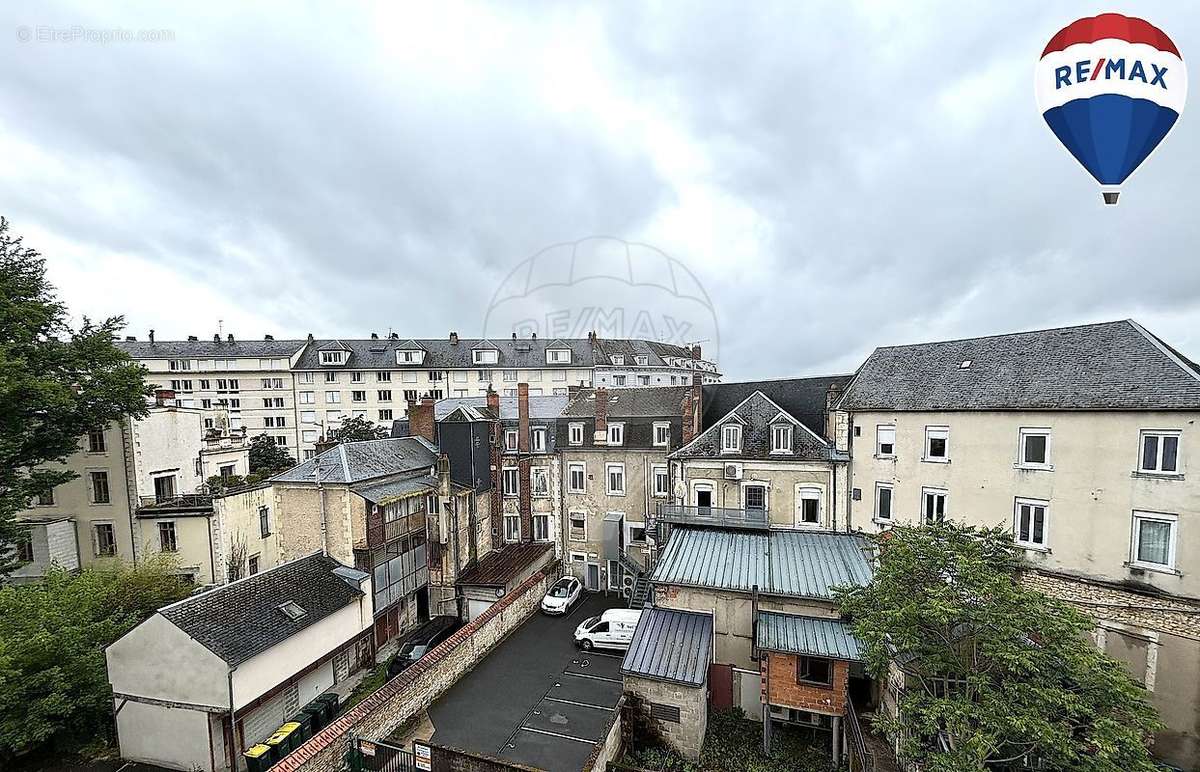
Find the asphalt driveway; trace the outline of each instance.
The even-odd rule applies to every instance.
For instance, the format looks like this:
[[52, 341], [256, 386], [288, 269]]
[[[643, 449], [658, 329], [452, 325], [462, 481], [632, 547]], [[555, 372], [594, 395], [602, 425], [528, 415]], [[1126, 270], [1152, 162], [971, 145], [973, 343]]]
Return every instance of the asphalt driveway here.
[[435, 729], [432, 742], [509, 760], [555, 772], [577, 772], [607, 729], [622, 691], [620, 671], [621, 652], [582, 652], [574, 646], [572, 632], [583, 619], [613, 607], [625, 607], [620, 598], [594, 594], [583, 600], [565, 617], [553, 618], [537, 613], [503, 642], [429, 708], [429, 717]]

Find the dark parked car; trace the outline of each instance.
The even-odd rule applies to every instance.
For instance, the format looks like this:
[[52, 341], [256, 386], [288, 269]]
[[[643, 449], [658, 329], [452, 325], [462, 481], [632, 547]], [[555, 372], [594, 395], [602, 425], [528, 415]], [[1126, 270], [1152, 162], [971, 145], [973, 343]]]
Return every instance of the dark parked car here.
[[397, 653], [390, 662], [388, 668], [388, 678], [395, 677], [433, 648], [447, 639], [462, 626], [462, 622], [455, 616], [439, 616], [433, 618], [413, 632], [406, 636]]

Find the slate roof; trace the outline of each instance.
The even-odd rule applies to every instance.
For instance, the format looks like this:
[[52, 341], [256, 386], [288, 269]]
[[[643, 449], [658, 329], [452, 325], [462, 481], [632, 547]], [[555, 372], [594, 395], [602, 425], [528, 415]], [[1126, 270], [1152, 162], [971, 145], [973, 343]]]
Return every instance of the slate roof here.
[[950, 341], [877, 348], [863, 364], [839, 404], [842, 409], [857, 411], [878, 410], [913, 411], [942, 410], [1101, 410], [1200, 409], [1200, 373], [1196, 366], [1132, 320]]
[[[456, 344], [445, 338], [402, 341], [391, 339], [367, 340], [338, 340], [351, 352], [345, 364], [338, 366], [321, 366], [319, 359], [319, 350], [334, 346], [333, 340], [315, 340], [309, 343], [297, 361], [295, 369], [303, 370], [354, 369], [380, 369], [397, 367], [395, 351], [399, 349], [412, 348], [414, 343], [427, 352], [423, 362], [409, 366], [415, 369], [428, 368], [474, 368], [481, 367], [473, 362], [472, 349], [488, 348], [498, 351], [498, 363], [485, 365], [489, 368], [519, 369], [532, 368], [584, 368], [594, 366], [593, 343], [587, 339], [556, 339], [548, 340], [525, 338], [476, 339], [460, 338]], [[571, 363], [547, 363], [546, 348], [563, 348], [564, 344], [572, 350]], [[647, 349], [640, 352], [649, 354], [651, 364], [663, 364], [661, 357]]]
[[[529, 400], [530, 419], [535, 420], [551, 420], [560, 417], [570, 398], [564, 395], [530, 395]], [[477, 397], [467, 397], [445, 398], [436, 402], [434, 408], [435, 420], [441, 421], [462, 405], [480, 411], [481, 416], [486, 415], [486, 395]], [[499, 398], [501, 420], [518, 420], [518, 396], [503, 396]]]
[[708, 384], [703, 386], [703, 409], [702, 428], [707, 428], [717, 422], [756, 391], [762, 393], [818, 435], [825, 436], [825, 412], [827, 395], [831, 386], [843, 392], [854, 376], [847, 374], [825, 376], [766, 380], [760, 381]]
[[548, 542], [525, 542], [518, 544], [507, 545], [503, 549], [489, 553], [478, 562], [461, 573], [456, 584], [460, 586], [505, 586], [513, 579], [519, 576], [540, 558], [553, 549], [553, 544]]
[[[690, 386], [660, 386], [658, 387], [637, 387], [608, 389], [607, 417], [611, 418], [664, 417], [677, 417], [681, 415], [681, 403]], [[595, 416], [595, 388], [580, 389], [563, 410], [563, 417], [580, 417], [591, 418]]]
[[305, 340], [235, 340], [231, 342], [223, 338], [218, 342], [210, 338], [193, 341], [116, 341], [116, 346], [135, 359], [180, 358], [185, 357], [208, 358], [228, 358], [289, 357], [298, 352], [305, 344]]
[[390, 480], [352, 485], [351, 490], [363, 498], [380, 506], [385, 506], [401, 498], [417, 493], [423, 493], [438, 489], [439, 482], [437, 478], [426, 475], [422, 475], [396, 480]]
[[653, 583], [663, 585], [683, 585], [749, 593], [756, 585], [761, 593], [793, 597], [832, 599], [832, 588], [841, 585], [864, 585], [870, 581], [872, 569], [865, 552], [867, 541], [862, 535], [830, 532], [786, 531], [755, 532], [702, 529], [676, 526], [672, 530], [668, 543], [651, 577]]
[[[362, 591], [334, 572], [345, 567], [332, 558], [319, 553], [292, 561], [258, 574], [191, 597], [160, 609], [158, 613], [230, 665], [238, 665], [267, 650], [345, 607], [363, 595]], [[280, 605], [293, 601], [307, 613], [295, 621], [278, 609]]]
[[850, 661], [863, 661], [860, 644], [853, 634], [850, 625], [840, 620], [787, 614], [759, 610], [755, 630], [756, 646], [761, 649], [787, 653], [821, 656]]
[[[757, 389], [735, 408], [706, 429], [689, 443], [668, 455], [673, 459], [717, 458], [730, 461], [751, 460], [832, 460], [836, 454], [832, 444], [816, 435], [789, 413]], [[771, 453], [772, 426], [778, 423], [790, 423], [794, 425], [791, 454]], [[742, 427], [741, 449], [740, 453], [722, 453], [722, 429], [732, 421]]]
[[706, 682], [708, 669], [711, 659], [711, 645], [713, 634], [713, 617], [708, 614], [652, 607], [647, 607], [642, 613], [621, 666], [621, 673], [692, 686], [701, 686]]
[[353, 483], [408, 471], [432, 467], [437, 461], [436, 448], [421, 437], [401, 437], [345, 443], [340, 444], [271, 478], [271, 482], [316, 482], [315, 475], [319, 467], [321, 483]]

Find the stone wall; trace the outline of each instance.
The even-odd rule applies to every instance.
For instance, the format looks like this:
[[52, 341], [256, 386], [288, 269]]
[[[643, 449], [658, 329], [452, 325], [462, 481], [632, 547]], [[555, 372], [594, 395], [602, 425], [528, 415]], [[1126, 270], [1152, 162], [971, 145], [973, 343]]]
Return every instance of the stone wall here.
[[613, 711], [613, 716], [604, 741], [596, 746], [591, 756], [580, 772], [606, 772], [609, 761], [615, 761], [620, 754], [622, 746], [622, 718], [625, 708], [626, 698], [623, 694]]
[[649, 714], [650, 706], [646, 703], [656, 703], [679, 708], [680, 718], [679, 722], [650, 718], [651, 723], [670, 745], [688, 759], [695, 760], [699, 758], [706, 734], [707, 722], [707, 691], [705, 687], [692, 687], [627, 675], [624, 679], [625, 692], [635, 697], [637, 701], [631, 701], [631, 708]]
[[531, 577], [398, 676], [344, 714], [273, 767], [276, 772], [340, 772], [351, 736], [380, 740], [387, 737], [406, 721], [426, 708], [489, 653], [491, 649], [535, 612], [545, 591], [558, 576], [558, 564], [554, 563]]
[[1200, 603], [1176, 597], [1143, 594], [1108, 585], [1045, 572], [1031, 571], [1024, 575], [1024, 583], [1048, 595], [1071, 603], [1094, 618], [1129, 624], [1200, 641]]

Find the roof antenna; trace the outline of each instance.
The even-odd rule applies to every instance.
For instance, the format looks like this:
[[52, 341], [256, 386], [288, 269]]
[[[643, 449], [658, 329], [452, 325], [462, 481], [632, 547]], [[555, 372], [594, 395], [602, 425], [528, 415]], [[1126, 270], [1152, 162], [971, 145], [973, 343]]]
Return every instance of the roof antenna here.
[[219, 335], [223, 335], [223, 319], [219, 319], [218, 322], [218, 333]]

